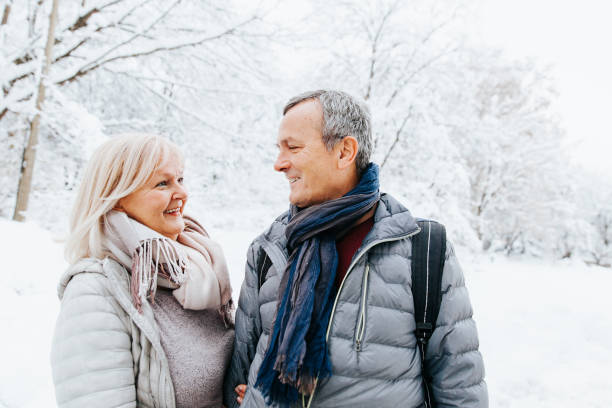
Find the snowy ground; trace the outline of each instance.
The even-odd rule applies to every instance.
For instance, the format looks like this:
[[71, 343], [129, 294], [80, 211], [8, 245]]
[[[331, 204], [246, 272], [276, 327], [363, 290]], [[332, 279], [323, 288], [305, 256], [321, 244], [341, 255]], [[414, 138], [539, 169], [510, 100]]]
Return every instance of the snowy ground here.
[[[546, 264], [536, 260], [514, 260], [500, 257], [476, 256], [460, 252], [480, 334], [481, 349], [485, 359], [491, 407], [507, 408], [612, 407], [612, 312], [612, 298], [609, 294], [612, 283], [612, 270], [587, 266], [577, 263]], [[0, 372], [0, 407], [54, 407], [54, 397], [48, 357], [52, 331], [59, 305], [55, 293], [58, 276], [65, 268], [61, 245], [48, 233], [31, 224], [21, 224], [0, 220], [0, 258], [4, 262], [0, 276], [0, 305], [2, 362]], [[239, 292], [247, 246], [258, 231], [216, 231], [210, 233], [223, 244], [231, 270], [235, 295]]]

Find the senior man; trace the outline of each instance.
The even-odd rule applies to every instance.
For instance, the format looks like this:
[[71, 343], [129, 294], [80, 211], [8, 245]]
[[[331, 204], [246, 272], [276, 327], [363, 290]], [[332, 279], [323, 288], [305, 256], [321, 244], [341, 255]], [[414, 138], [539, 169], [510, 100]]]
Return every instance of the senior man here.
[[320, 90], [305, 93], [291, 99], [284, 108], [278, 136], [279, 153], [273, 169], [284, 173], [290, 185], [290, 210], [275, 220], [268, 230], [254, 240], [249, 249], [245, 276], [236, 313], [236, 336], [233, 355], [225, 380], [224, 403], [229, 407], [302, 406], [307, 407], [488, 407], [488, 400], [482, 356], [478, 350], [478, 337], [463, 276], [451, 245], [446, 244], [439, 315], [423, 361], [430, 373], [423, 375], [419, 351], [411, 275], [412, 237], [421, 231], [409, 211], [390, 195], [379, 192], [378, 167], [369, 161], [372, 148], [370, 116], [365, 104], [344, 92]]

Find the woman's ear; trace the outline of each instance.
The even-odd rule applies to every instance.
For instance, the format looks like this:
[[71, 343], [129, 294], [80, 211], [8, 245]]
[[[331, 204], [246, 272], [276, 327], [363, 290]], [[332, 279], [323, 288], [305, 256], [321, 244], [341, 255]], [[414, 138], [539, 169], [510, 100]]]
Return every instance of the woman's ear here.
[[339, 151], [339, 160], [338, 164], [340, 169], [344, 169], [354, 164], [358, 150], [358, 142], [355, 137], [349, 136], [345, 136], [339, 143], [340, 146]]

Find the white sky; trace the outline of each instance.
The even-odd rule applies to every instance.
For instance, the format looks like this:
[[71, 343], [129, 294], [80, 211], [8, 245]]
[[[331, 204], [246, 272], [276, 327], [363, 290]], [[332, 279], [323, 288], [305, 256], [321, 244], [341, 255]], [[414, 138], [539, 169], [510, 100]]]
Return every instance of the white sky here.
[[590, 169], [604, 172], [612, 176], [612, 25], [612, 2], [607, 0], [481, 0], [481, 24], [478, 30], [483, 42], [506, 49], [509, 55], [520, 57], [533, 56], [546, 63], [552, 63], [560, 92], [560, 102], [565, 128], [572, 143], [571, 147], [575, 159]]

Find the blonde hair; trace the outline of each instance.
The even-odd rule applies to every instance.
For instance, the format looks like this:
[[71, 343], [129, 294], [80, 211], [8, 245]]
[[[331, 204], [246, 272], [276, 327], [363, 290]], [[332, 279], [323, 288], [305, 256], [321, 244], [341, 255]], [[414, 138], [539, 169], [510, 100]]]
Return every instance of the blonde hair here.
[[120, 199], [141, 188], [168, 157], [175, 155], [182, 163], [183, 157], [177, 145], [157, 135], [145, 134], [124, 134], [115, 137], [98, 147], [87, 164], [70, 216], [70, 230], [65, 249], [65, 258], [72, 264], [83, 258], [91, 257], [101, 259], [107, 255], [103, 242], [105, 215], [115, 207]]

